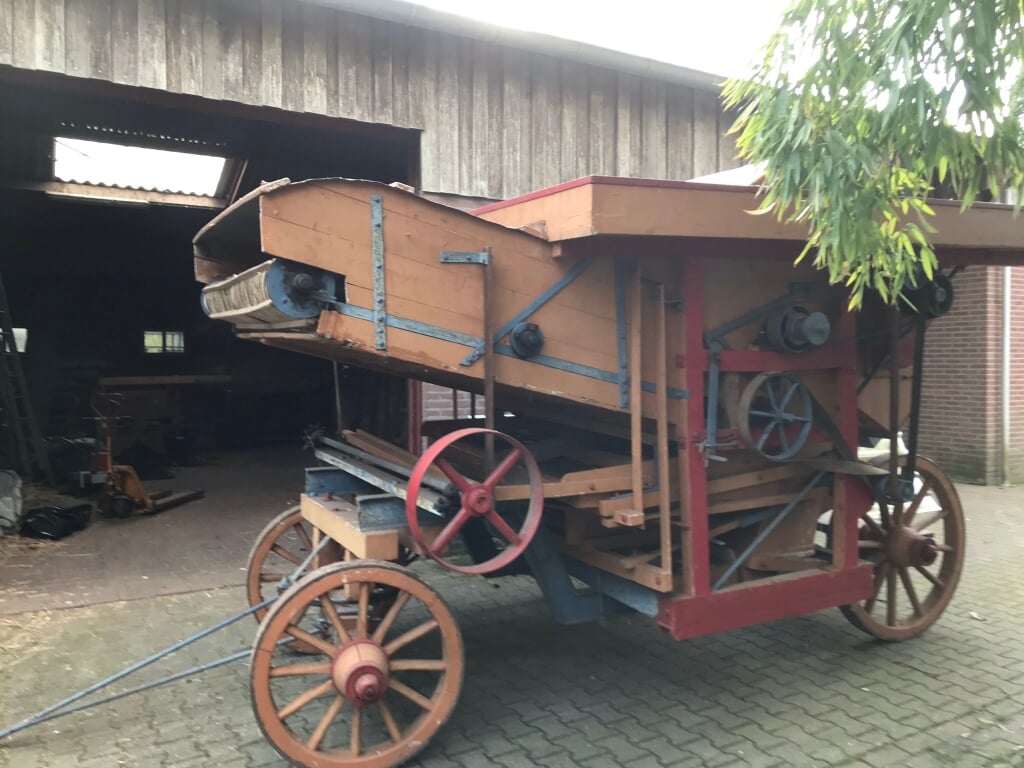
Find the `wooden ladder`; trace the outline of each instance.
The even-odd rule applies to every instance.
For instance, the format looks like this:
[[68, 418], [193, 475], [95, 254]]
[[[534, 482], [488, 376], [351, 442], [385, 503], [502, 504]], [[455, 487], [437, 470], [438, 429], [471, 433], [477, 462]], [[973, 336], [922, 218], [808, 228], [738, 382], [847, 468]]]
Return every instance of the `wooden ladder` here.
[[0, 420], [8, 438], [14, 469], [25, 478], [44, 479], [52, 485], [53, 477], [48, 455], [32, 408], [12, 326], [7, 298], [3, 283], [0, 277], [0, 361]]

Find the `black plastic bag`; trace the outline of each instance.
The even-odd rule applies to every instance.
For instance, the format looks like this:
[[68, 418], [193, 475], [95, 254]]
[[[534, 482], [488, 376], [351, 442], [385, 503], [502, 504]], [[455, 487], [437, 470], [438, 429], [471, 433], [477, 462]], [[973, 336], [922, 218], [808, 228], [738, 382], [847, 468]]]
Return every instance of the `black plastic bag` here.
[[44, 506], [32, 508], [24, 515], [20, 531], [21, 535], [36, 538], [55, 540], [62, 539], [88, 526], [92, 513], [92, 504], [85, 503], [77, 505], [64, 507], [58, 506]]

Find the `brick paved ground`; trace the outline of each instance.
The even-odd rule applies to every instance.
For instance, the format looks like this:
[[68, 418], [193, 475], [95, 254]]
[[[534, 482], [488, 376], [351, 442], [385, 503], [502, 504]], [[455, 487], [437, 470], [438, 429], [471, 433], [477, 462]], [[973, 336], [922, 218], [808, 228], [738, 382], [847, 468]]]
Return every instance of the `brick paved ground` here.
[[[448, 598], [461, 622], [468, 655], [466, 685], [454, 717], [417, 761], [422, 766], [774, 766], [1024, 767], [1024, 490], [961, 488], [969, 518], [969, 562], [956, 599], [941, 622], [916, 641], [891, 646], [874, 642], [856, 632], [834, 611], [676, 644], [641, 617], [621, 617], [604, 626], [557, 627], [551, 623], [537, 589], [525, 578], [489, 582], [449, 576], [430, 566], [418, 566]], [[148, 766], [274, 766], [283, 764], [261, 736], [249, 709], [246, 667], [242, 663], [111, 705], [26, 731], [0, 744], [0, 768]], [[53, 611], [25, 613], [0, 618], [0, 723], [7, 723], [238, 609], [243, 597], [237, 586]], [[248, 646], [255, 628], [249, 619], [167, 662], [177, 668]]]

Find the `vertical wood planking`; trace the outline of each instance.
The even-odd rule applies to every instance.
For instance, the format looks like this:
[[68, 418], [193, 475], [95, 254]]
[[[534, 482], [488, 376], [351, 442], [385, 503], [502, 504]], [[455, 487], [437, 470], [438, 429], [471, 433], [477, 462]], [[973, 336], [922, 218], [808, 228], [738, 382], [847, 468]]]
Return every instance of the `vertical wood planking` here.
[[138, 0], [111, 0], [111, 26], [109, 32], [111, 39], [111, 79], [116, 83], [135, 84], [138, 79], [138, 58], [139, 50], [136, 42], [138, 35]]
[[[111, 11], [108, 0], [100, 2], [84, 3], [69, 3], [65, 9], [65, 40], [66, 70], [68, 74], [81, 77], [93, 77], [101, 79], [111, 79], [110, 47]], [[19, 42], [23, 33], [19, 29], [21, 18], [20, 7], [26, 3], [19, 2], [16, 6], [15, 31], [15, 64], [19, 59]], [[31, 44], [31, 33], [25, 41]], [[32, 66], [28, 62], [23, 66]]]
[[244, 92], [244, 49], [243, 30], [244, 10], [238, 0], [219, 0], [220, 59], [223, 87], [222, 98], [234, 101], [242, 101]]
[[193, 94], [204, 94], [203, 51], [203, 0], [181, 0], [180, 12], [181, 30], [181, 88], [183, 92]]
[[335, 117], [340, 116], [339, 77], [339, 49], [337, 13], [330, 10], [324, 17], [325, 37], [325, 62], [326, 114]]
[[693, 176], [699, 176], [716, 172], [719, 168], [718, 157], [718, 100], [715, 94], [704, 91], [695, 91], [694, 100], [694, 159]]
[[11, 64], [14, 60], [14, 32], [15, 8], [13, 3], [8, 0], [0, 0], [0, 64]]
[[421, 111], [421, 119], [419, 123], [423, 128], [420, 138], [421, 176], [421, 185], [424, 190], [442, 190], [440, 179], [441, 169], [439, 120], [437, 113], [439, 75], [438, 70], [439, 54], [439, 33], [429, 30], [424, 33], [420, 60], [422, 69], [414, 65], [410, 74], [410, 89], [415, 95], [414, 104], [418, 103]]
[[642, 93], [641, 128], [641, 156], [640, 165], [641, 175], [647, 178], [667, 178], [667, 121], [666, 90], [664, 82], [647, 79], [643, 81]]
[[282, 7], [282, 33], [281, 37], [282, 105], [286, 110], [303, 111], [303, 92], [302, 79], [304, 66], [303, 57], [303, 13], [306, 6], [298, 3], [284, 3]]
[[[65, 66], [64, 40], [65, 36], [65, 2], [59, 1], [37, 3], [35, 8], [36, 14], [34, 29], [34, 45], [35, 49], [34, 64], [36, 68], [49, 71], [62, 72]], [[2, 18], [0, 18], [0, 37], [3, 33], [2, 26]]]
[[138, 33], [137, 38], [140, 54], [138, 64], [138, 82], [139, 86], [166, 90], [168, 69], [167, 54], [167, 10], [165, 0], [138, 0]]
[[719, 166], [721, 170], [725, 170], [738, 167], [743, 164], [737, 156], [736, 135], [729, 132], [736, 118], [735, 114], [721, 110], [718, 114], [719, 138]]
[[[26, 68], [32, 68], [35, 62], [36, 10], [34, 0], [11, 0], [11, 51], [12, 63], [16, 66]], [[79, 58], [83, 52], [83, 47], [80, 43], [75, 50], [76, 56], [75, 64], [87, 67], [88, 60], [87, 55], [89, 51], [85, 50], [84, 62]], [[72, 18], [83, 24], [88, 21], [84, 16], [84, 10], [79, 6]], [[80, 34], [81, 29], [74, 32]]]
[[261, 6], [246, 2], [241, 8], [242, 42], [242, 102], [253, 104], [263, 103], [263, 63]]
[[533, 107], [534, 111], [532, 143], [534, 148], [529, 158], [533, 160], [531, 175], [534, 186], [545, 187], [560, 183], [560, 155], [562, 96], [560, 60], [547, 56], [531, 55], [531, 62]]
[[179, 94], [182, 90], [181, 61], [182, 52], [181, 39], [181, 0], [165, 0], [165, 29], [166, 89]]
[[202, 3], [202, 94], [208, 98], [219, 99], [223, 98], [224, 92], [224, 86], [221, 59], [222, 54], [220, 20], [219, 15], [220, 7], [219, 3], [211, 2]]
[[327, 112], [327, 27], [328, 12], [325, 8], [309, 4], [304, 4], [302, 10], [302, 68], [300, 77], [302, 106], [303, 111], [323, 114]]
[[410, 101], [409, 79], [410, 37], [416, 37], [409, 34], [410, 30], [407, 26], [392, 25], [387, 29], [390, 40], [391, 64], [392, 124], [402, 126], [409, 126]]
[[467, 41], [472, 57], [468, 62], [472, 87], [469, 122], [471, 127], [472, 142], [468, 156], [463, 158], [463, 164], [468, 167], [470, 185], [464, 188], [467, 194], [479, 197], [487, 196], [488, 166], [492, 159], [489, 144], [489, 127], [490, 93], [488, 79], [487, 44], [482, 41]]
[[487, 122], [489, 160], [487, 164], [487, 172], [485, 192], [486, 196], [492, 198], [500, 198], [504, 187], [503, 166], [498, 160], [505, 152], [503, 129], [504, 115], [503, 93], [504, 74], [501, 68], [500, 53], [491, 46], [487, 52], [488, 115]]
[[532, 108], [530, 70], [527, 53], [506, 47], [502, 52], [502, 91], [503, 123], [502, 187], [498, 197], [509, 198], [532, 190], [530, 170], [532, 150]]
[[582, 169], [582, 175], [611, 175], [615, 174], [616, 110], [616, 93], [617, 85], [614, 73], [604, 69], [595, 68], [590, 70], [589, 85], [589, 150], [587, 163]]
[[349, 65], [352, 69], [354, 89], [351, 93], [350, 116], [360, 120], [372, 121], [372, 79], [371, 32], [370, 19], [355, 15], [350, 15], [349, 36]]
[[693, 177], [694, 100], [694, 89], [679, 85], [669, 86], [667, 97], [667, 177], [671, 179], [685, 180]]
[[393, 123], [393, 67], [391, 41], [388, 34], [389, 23], [374, 18], [371, 22], [371, 34], [370, 67], [372, 74], [372, 85], [371, 122]]
[[617, 109], [616, 126], [616, 172], [618, 176], [635, 177], [640, 176], [641, 136], [641, 126], [640, 79], [633, 75], [618, 73]]
[[[583, 148], [578, 143], [578, 127], [580, 120], [580, 66], [578, 62], [561, 60], [562, 97], [560, 101], [561, 107], [561, 116], [559, 137], [558, 182], [577, 178], [580, 174], [580, 155]], [[589, 109], [589, 99], [586, 107]]]
[[261, 78], [262, 103], [270, 106], [279, 107], [283, 105], [283, 57], [282, 48], [283, 28], [282, 9], [279, 0], [263, 0], [261, 11], [261, 37], [260, 56], [262, 65]]
[[[449, 109], [456, 114], [458, 123], [458, 143], [454, 147], [455, 161], [458, 171], [458, 189], [473, 191], [474, 185], [473, 160], [474, 137], [473, 132], [473, 56], [472, 41], [464, 38], [451, 38], [451, 44], [457, 47], [456, 66], [456, 101], [438, 106]], [[442, 143], [442, 152], [446, 145]]]
[[458, 88], [458, 52], [454, 43], [454, 38], [439, 35], [437, 39], [438, 49], [438, 77], [437, 100], [434, 106], [434, 128], [436, 132], [437, 146], [438, 191], [460, 190], [458, 151], [461, 143], [459, 117], [455, 106], [459, 97]]

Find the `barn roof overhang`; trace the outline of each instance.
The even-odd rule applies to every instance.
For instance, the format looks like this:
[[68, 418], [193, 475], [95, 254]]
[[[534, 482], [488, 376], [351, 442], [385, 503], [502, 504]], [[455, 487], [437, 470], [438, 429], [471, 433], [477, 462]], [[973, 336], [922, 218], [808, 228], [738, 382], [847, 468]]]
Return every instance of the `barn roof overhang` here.
[[409, 26], [439, 31], [488, 43], [572, 60], [617, 71], [718, 93], [725, 79], [724, 75], [701, 71], [590, 44], [541, 33], [515, 29], [480, 21], [401, 0], [304, 0], [315, 4]]

